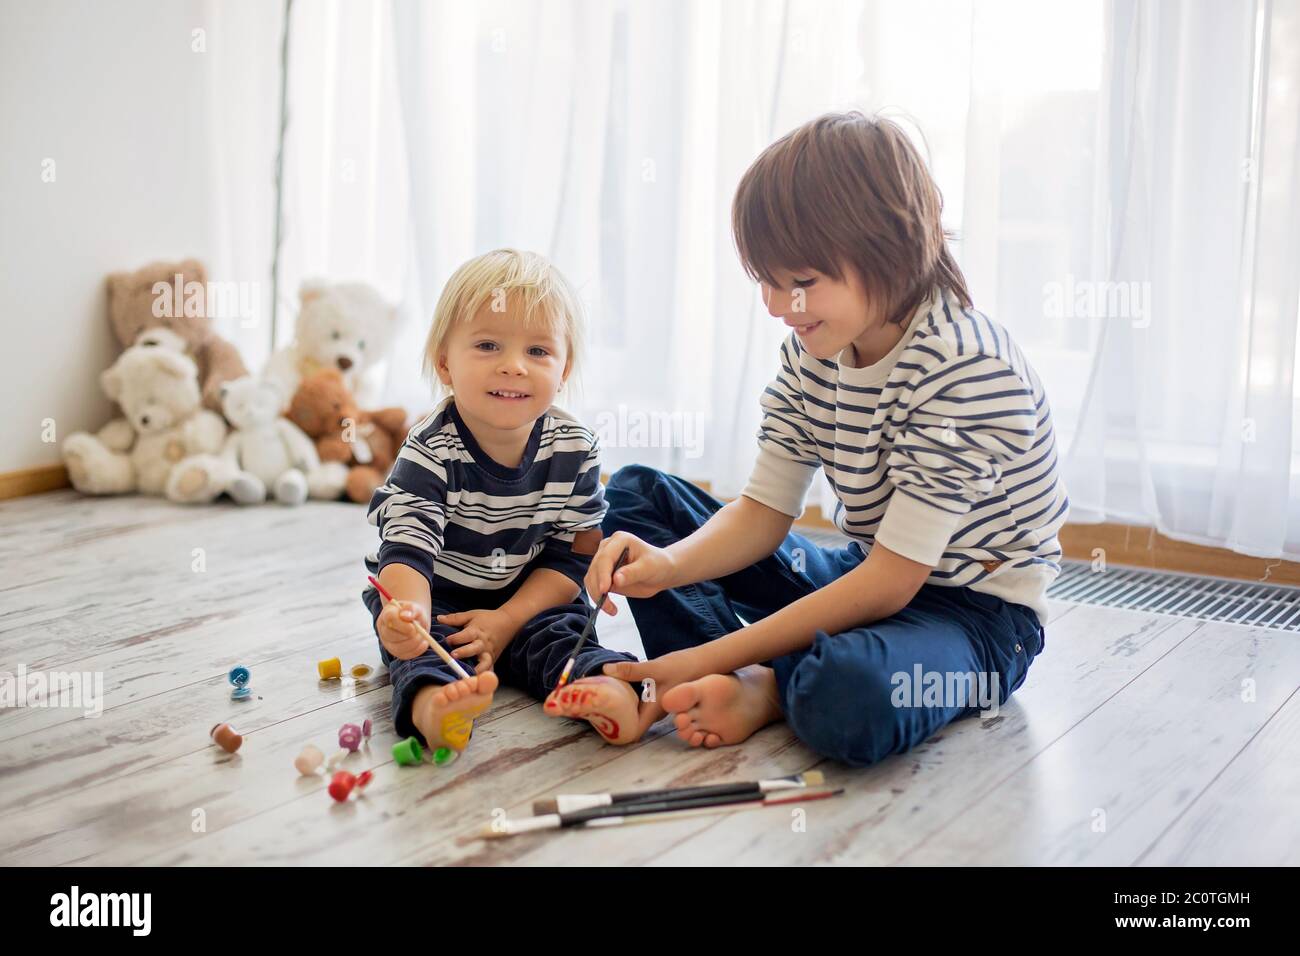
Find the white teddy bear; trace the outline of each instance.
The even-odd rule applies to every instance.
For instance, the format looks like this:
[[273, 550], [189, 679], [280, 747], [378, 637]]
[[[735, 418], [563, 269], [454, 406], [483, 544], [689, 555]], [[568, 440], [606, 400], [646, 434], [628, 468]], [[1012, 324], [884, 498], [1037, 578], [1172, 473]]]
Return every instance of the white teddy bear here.
[[129, 347], [100, 378], [103, 389], [124, 411], [124, 417], [110, 422], [96, 435], [75, 432], [64, 441], [62, 452], [73, 486], [84, 494], [105, 495], [137, 492], [164, 496], [181, 503], [210, 503], [225, 490], [232, 471], [218, 456], [227, 431], [221, 416], [202, 408], [197, 366], [191, 358], [161, 343], [150, 342]]
[[308, 280], [300, 288], [301, 307], [296, 323], [293, 343], [272, 354], [264, 371], [264, 378], [277, 384], [286, 396], [286, 404], [291, 400], [304, 377], [323, 368], [333, 368], [340, 371], [348, 388], [362, 408], [378, 404], [378, 389], [368, 374], [387, 351], [397, 321], [397, 308], [385, 302], [371, 286], [360, 282], [331, 284], [320, 280]]
[[338, 462], [322, 464], [312, 441], [292, 422], [280, 416], [283, 396], [277, 385], [248, 377], [226, 382], [221, 388], [223, 412], [233, 427], [221, 454], [234, 473], [228, 491], [240, 505], [264, 502], [269, 495], [284, 504], [299, 505], [309, 497], [335, 499], [339, 497], [347, 479], [347, 468]]

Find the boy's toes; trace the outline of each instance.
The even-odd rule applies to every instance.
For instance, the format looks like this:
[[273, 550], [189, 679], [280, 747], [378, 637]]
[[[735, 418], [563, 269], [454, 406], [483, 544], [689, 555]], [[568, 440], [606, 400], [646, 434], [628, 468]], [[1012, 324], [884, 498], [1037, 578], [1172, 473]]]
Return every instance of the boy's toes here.
[[695, 682], [687, 682], [673, 687], [663, 695], [661, 703], [666, 711], [676, 713], [688, 710], [698, 705], [700, 698], [699, 688], [695, 686]]
[[704, 746], [711, 749], [720, 746], [722, 743], [721, 739], [717, 734], [709, 733], [705, 737]]
[[689, 742], [692, 747], [698, 747], [702, 745], [705, 739], [705, 733], [701, 731], [695, 731], [691, 733]]
[[688, 712], [681, 712], [674, 715], [673, 720], [675, 727], [680, 731], [690, 732], [694, 725], [694, 721]]

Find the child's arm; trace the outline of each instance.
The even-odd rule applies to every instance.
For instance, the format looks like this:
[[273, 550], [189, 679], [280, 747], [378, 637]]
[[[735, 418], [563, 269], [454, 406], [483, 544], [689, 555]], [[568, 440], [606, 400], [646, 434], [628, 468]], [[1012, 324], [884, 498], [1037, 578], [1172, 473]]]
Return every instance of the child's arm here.
[[[702, 526], [685, 538], [664, 548], [657, 548], [627, 532], [617, 532], [602, 543], [586, 575], [586, 587], [593, 600], [610, 591], [630, 597], [649, 597], [663, 590], [731, 574], [773, 554], [788, 534], [794, 518], [743, 495], [724, 505]], [[629, 551], [628, 562], [611, 578], [613, 568], [624, 549]], [[602, 609], [611, 615], [618, 613], [615, 604], [607, 599]]]
[[932, 567], [903, 557], [877, 543], [860, 565], [840, 578], [761, 620], [698, 648], [700, 676], [711, 673], [727, 673], [748, 665], [764, 662], [811, 645], [818, 631], [835, 634], [892, 616], [908, 605], [931, 573]]
[[389, 563], [381, 569], [377, 579], [393, 597], [396, 603], [387, 604], [376, 620], [376, 630], [385, 649], [397, 659], [410, 659], [422, 655], [429, 646], [415, 628], [415, 621], [428, 630], [431, 613], [431, 593], [429, 581], [421, 571], [400, 563]]
[[417, 436], [408, 436], [384, 484], [375, 491], [368, 509], [368, 520], [379, 528], [381, 543], [378, 551], [379, 581], [393, 595], [398, 606], [387, 605], [376, 620], [377, 632], [386, 650], [398, 658], [407, 659], [419, 656], [428, 646], [417, 634], [412, 622], [417, 620], [426, 628], [430, 625], [431, 605], [431, 583], [435, 558], [441, 552], [446, 518], [446, 467]]
[[516, 630], [543, 610], [572, 602], [581, 589], [571, 578], [553, 569], [540, 567], [533, 570], [518, 590], [500, 609], [510, 615], [517, 622]]
[[748, 665], [762, 663], [811, 645], [818, 631], [834, 634], [891, 616], [907, 606], [930, 574], [930, 566], [900, 556], [877, 543], [862, 564], [842, 577], [761, 620], [708, 643], [672, 653], [641, 663], [622, 663], [606, 665], [604, 673], [629, 681], [652, 679], [663, 689], [710, 674], [732, 672]]

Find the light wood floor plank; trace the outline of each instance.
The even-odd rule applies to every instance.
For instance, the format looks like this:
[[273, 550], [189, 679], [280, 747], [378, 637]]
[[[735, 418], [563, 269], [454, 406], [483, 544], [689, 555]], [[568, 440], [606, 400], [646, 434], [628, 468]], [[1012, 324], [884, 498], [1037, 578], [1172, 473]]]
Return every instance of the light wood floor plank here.
[[[1130, 865], [1220, 772], [1300, 686], [1300, 644], [1291, 635], [1217, 623], [1204, 623], [1076, 726], [990, 792], [971, 802], [964, 812], [905, 858], [907, 863], [1051, 864]], [[1258, 699], [1250, 704], [1242, 700], [1243, 680], [1257, 681]], [[1274, 864], [1279, 854], [1276, 849], [1256, 859], [1232, 858], [1253, 864]]]

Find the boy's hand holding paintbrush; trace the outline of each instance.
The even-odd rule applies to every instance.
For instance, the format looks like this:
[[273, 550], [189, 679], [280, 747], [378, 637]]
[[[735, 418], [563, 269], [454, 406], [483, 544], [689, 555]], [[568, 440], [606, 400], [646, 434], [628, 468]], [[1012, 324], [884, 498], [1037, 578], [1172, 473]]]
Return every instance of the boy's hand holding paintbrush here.
[[420, 631], [427, 631], [430, 625], [430, 594], [428, 582], [420, 572], [400, 564], [390, 564], [379, 574], [379, 581], [394, 600], [386, 602], [376, 621], [376, 631], [384, 648], [395, 658], [406, 660], [417, 658], [430, 648]]

